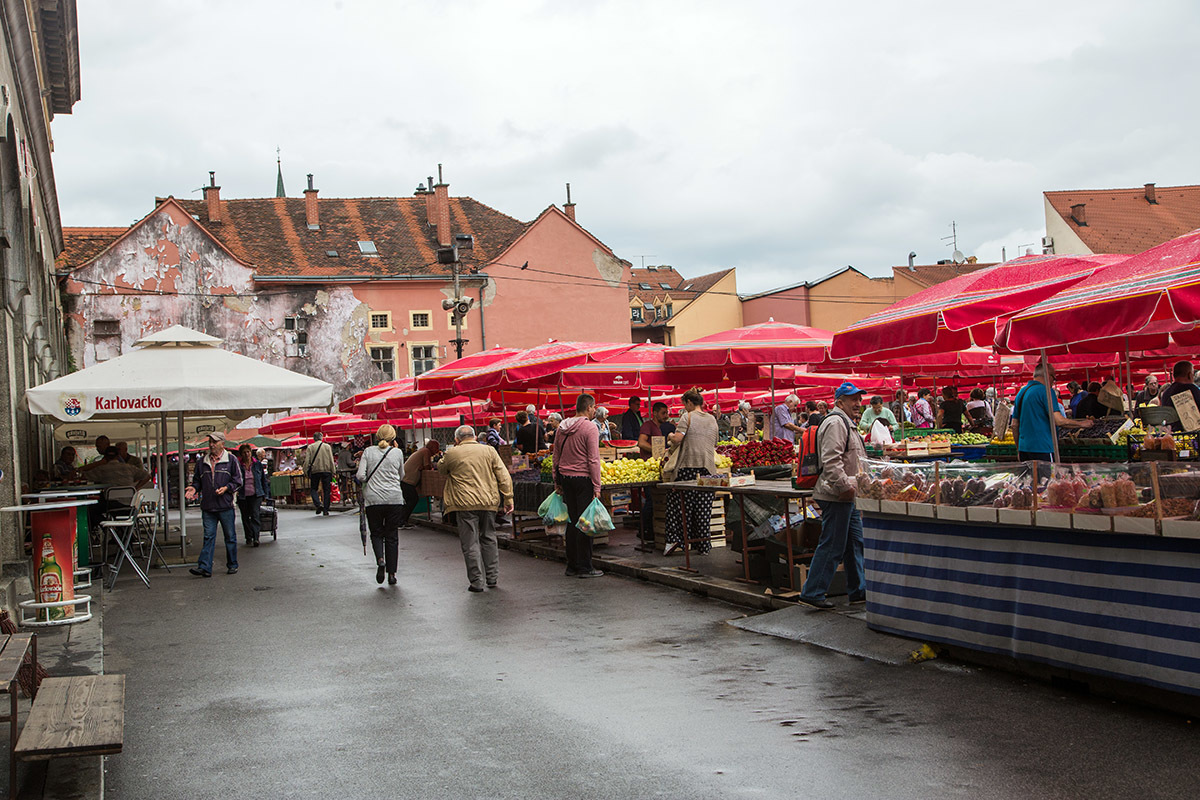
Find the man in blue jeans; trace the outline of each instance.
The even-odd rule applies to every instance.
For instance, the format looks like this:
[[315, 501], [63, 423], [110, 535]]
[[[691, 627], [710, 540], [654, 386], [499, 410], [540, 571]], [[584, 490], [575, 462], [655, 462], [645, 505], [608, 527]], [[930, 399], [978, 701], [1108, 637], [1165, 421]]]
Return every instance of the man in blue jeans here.
[[196, 567], [189, 569], [190, 573], [202, 577], [211, 577], [213, 562], [217, 523], [221, 525], [225, 541], [227, 574], [236, 574], [238, 570], [237, 543], [234, 527], [234, 503], [243, 484], [243, 474], [238, 460], [225, 450], [225, 434], [211, 431], [208, 435], [208, 453], [197, 462], [191, 483], [184, 496], [191, 501], [200, 496], [204, 534], [203, 544]]
[[835, 405], [819, 424], [816, 445], [821, 470], [812, 494], [821, 511], [822, 530], [800, 598], [803, 603], [826, 610], [835, 606], [826, 597], [839, 562], [844, 562], [850, 603], [865, 601], [866, 587], [863, 560], [863, 534], [861, 516], [855, 505], [857, 478], [861, 461], [866, 455], [862, 438], [857, 432], [856, 418], [861, 414], [863, 391], [850, 382], [844, 382], [835, 392]]

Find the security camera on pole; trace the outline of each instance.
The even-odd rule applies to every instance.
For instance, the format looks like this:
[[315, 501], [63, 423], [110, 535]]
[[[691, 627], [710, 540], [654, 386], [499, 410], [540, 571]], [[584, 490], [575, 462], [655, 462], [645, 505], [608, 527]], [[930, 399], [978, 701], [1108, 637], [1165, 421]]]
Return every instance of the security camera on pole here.
[[456, 331], [456, 338], [451, 341], [456, 347], [457, 358], [463, 358], [465, 344], [470, 341], [462, 338], [462, 323], [474, 302], [474, 298], [465, 298], [461, 295], [460, 284], [460, 252], [469, 252], [473, 250], [473, 236], [464, 234], [456, 234], [452, 247], [442, 248], [437, 251], [438, 263], [451, 265], [454, 283], [454, 298], [442, 300], [442, 308], [450, 312]]

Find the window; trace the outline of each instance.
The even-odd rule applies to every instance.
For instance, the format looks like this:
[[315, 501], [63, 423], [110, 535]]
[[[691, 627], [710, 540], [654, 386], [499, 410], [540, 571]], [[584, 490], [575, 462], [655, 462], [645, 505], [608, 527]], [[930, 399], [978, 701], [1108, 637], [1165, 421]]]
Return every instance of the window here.
[[373, 346], [369, 348], [370, 358], [373, 366], [380, 371], [386, 380], [395, 380], [395, 351], [393, 346]]
[[671, 304], [667, 304], [665, 307], [665, 314], [666, 318], [670, 318], [673, 314], [673, 308]]
[[307, 318], [300, 316], [290, 316], [284, 318], [284, 329], [287, 331], [301, 331], [306, 330], [307, 324]]
[[654, 319], [660, 319], [664, 316], [662, 308], [656, 307], [654, 313]]
[[436, 368], [437, 364], [437, 346], [433, 344], [427, 345], [413, 345], [410, 347], [412, 362], [412, 369], [411, 374], [415, 376], [422, 374]]
[[369, 317], [371, 330], [391, 330], [391, 312], [372, 312]]
[[431, 319], [433, 314], [429, 311], [412, 311], [410, 314], [410, 328], [418, 330], [428, 330], [432, 329]]
[[673, 287], [668, 283], [663, 282], [659, 284], [662, 289], [670, 290]]
[[639, 284], [639, 288], [643, 290], [651, 290], [652, 288], [651, 284], [643, 282]]
[[339, 257], [338, 251], [334, 250], [326, 250], [326, 256], [330, 258], [335, 258]]
[[121, 347], [120, 324], [118, 320], [95, 320], [94, 325], [94, 341], [95, 355], [97, 362], [108, 360], [121, 355]]
[[631, 309], [631, 319], [634, 321], [639, 322], [643, 321], [643, 316], [641, 308], [635, 307]]
[[[447, 327], [451, 330], [455, 330], [455, 326], [453, 312], [447, 312]], [[462, 319], [461, 324], [462, 330], [467, 330], [468, 326], [468, 319], [465, 315]]]
[[378, 256], [378, 251], [374, 242], [370, 240], [358, 241], [357, 243], [360, 253], [367, 256]]
[[303, 330], [298, 330], [286, 335], [285, 345], [285, 355], [288, 357], [303, 358], [307, 357], [307, 332]]

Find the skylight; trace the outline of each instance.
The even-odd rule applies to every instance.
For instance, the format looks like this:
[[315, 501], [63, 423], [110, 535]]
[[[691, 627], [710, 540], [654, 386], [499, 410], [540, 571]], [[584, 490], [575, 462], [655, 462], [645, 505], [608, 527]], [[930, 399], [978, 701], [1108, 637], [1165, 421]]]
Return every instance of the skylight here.
[[661, 288], [665, 289], [669, 289], [668, 290], [672, 288], [670, 284], [663, 282], [665, 283], [660, 283]]
[[377, 255], [378, 253], [375, 243], [370, 240], [365, 241], [358, 241], [357, 244], [361, 254], [366, 255]]
[[639, 283], [639, 288], [643, 290], [651, 290], [652, 286], [648, 283]]
[[330, 258], [335, 258], [339, 257], [338, 251], [334, 250], [326, 250], [326, 256]]

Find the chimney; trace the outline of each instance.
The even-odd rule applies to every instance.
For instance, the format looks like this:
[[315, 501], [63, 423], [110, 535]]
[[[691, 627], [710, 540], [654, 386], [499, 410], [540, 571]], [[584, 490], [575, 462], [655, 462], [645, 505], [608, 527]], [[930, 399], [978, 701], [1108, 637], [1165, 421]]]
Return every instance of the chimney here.
[[1086, 215], [1086, 204], [1080, 203], [1071, 206], [1071, 215], [1074, 222], [1081, 227], [1087, 226]]
[[1145, 197], [1148, 203], [1153, 204], [1157, 204], [1155, 183], [1146, 183], [1144, 188], [1145, 190]]
[[313, 185], [313, 176], [311, 173], [307, 175], [307, 188], [304, 193], [305, 197], [305, 205], [307, 228], [310, 230], [319, 230], [320, 226], [319, 222], [318, 191]]
[[436, 213], [435, 222], [437, 229], [437, 239], [440, 246], [447, 247], [451, 245], [450, 221], [450, 214], [448, 192], [448, 185], [442, 180], [442, 165], [438, 164], [438, 182], [435, 186], [435, 209]]
[[574, 222], [576, 220], [575, 211], [575, 204], [571, 201], [570, 190], [570, 184], [566, 183], [567, 201], [563, 208], [564, 212], [569, 219]]
[[215, 171], [209, 171], [210, 181], [209, 186], [204, 187], [203, 193], [207, 208], [208, 221], [211, 223], [222, 223], [219, 191], [220, 187], [215, 184]]
[[437, 218], [436, 209], [436, 198], [434, 188], [435, 186], [433, 176], [428, 176], [427, 190], [425, 194], [427, 222], [428, 227], [436, 225]]

